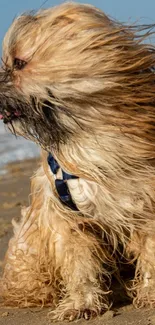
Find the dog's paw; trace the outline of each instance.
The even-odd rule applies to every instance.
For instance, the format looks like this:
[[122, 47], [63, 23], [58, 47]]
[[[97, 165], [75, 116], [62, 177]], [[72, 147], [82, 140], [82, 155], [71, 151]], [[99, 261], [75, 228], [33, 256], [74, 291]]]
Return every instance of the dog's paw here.
[[73, 309], [64, 310], [64, 311], [59, 309], [59, 307], [52, 311], [48, 314], [48, 316], [52, 322], [56, 321], [54, 322], [59, 321], [68, 321], [70, 322], [82, 318], [86, 320], [92, 319], [93, 317], [97, 316], [97, 313], [93, 310], [87, 309], [83, 309], [79, 310]]

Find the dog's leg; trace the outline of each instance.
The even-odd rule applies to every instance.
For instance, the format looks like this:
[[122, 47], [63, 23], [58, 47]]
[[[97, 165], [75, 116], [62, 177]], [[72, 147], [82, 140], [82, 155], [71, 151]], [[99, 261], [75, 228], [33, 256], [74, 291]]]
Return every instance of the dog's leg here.
[[[146, 306], [153, 307], [155, 307], [155, 235], [152, 234], [148, 235], [149, 231], [146, 235], [142, 234], [140, 234], [136, 235], [135, 240], [135, 242], [133, 239], [133, 246], [137, 249], [133, 249], [132, 252], [135, 253], [135, 256], [138, 256], [137, 261], [135, 276], [135, 278], [133, 282], [133, 291], [134, 295], [133, 304], [138, 308]], [[154, 224], [152, 228], [153, 229], [154, 228]]]
[[56, 245], [56, 262], [57, 268], [60, 268], [62, 280], [62, 285], [65, 289], [60, 302], [55, 311], [50, 312], [50, 316], [52, 320], [71, 320], [83, 317], [87, 319], [94, 315], [101, 313], [102, 308], [104, 310], [108, 308], [107, 290], [103, 282], [103, 288], [100, 287], [101, 281], [101, 272], [104, 276], [104, 271], [102, 263], [99, 257], [98, 244], [91, 235], [73, 231], [69, 226], [68, 232], [62, 234], [62, 229], [59, 240]]
[[[32, 181], [32, 205], [28, 208], [22, 210], [22, 220], [18, 223], [14, 223], [14, 236], [10, 241], [8, 250], [6, 255], [4, 271], [0, 286], [0, 291], [4, 298], [7, 304], [11, 304], [25, 306], [32, 305], [47, 304], [51, 305], [52, 303], [54, 291], [52, 284], [53, 279], [52, 276], [53, 269], [52, 260], [49, 260], [49, 248], [45, 246], [44, 235], [46, 227], [42, 224], [42, 220], [49, 212], [50, 184], [42, 168], [37, 171], [37, 172]], [[48, 237], [52, 238], [53, 234], [52, 231], [48, 231]], [[53, 247], [51, 238], [50, 255]], [[46, 242], [50, 239], [46, 238]]]

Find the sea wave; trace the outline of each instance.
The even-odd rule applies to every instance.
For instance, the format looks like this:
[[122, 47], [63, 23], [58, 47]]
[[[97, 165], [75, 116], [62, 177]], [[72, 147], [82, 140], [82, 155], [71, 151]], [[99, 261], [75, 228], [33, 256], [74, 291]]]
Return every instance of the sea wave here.
[[0, 124], [0, 168], [4, 168], [5, 165], [11, 162], [13, 162], [22, 160], [32, 158], [39, 156], [40, 151], [37, 145], [30, 141], [23, 139], [25, 138], [20, 137], [16, 137], [12, 134], [7, 129], [1, 121]]

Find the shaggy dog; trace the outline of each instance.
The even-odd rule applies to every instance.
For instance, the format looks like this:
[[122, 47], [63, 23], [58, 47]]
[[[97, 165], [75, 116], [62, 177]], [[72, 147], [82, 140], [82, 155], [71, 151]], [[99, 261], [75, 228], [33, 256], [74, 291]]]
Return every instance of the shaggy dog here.
[[0, 74], [0, 95], [1, 117], [12, 131], [36, 142], [42, 147], [42, 165], [32, 178], [31, 206], [22, 209], [22, 217], [19, 223], [14, 222], [14, 236], [10, 241], [5, 260], [4, 272], [1, 281], [1, 293], [6, 304], [18, 306], [29, 306], [44, 305], [51, 306], [50, 317], [55, 320], [74, 319], [99, 314], [110, 307], [109, 294], [112, 274], [119, 276], [120, 261], [124, 258], [129, 262], [136, 264], [135, 275], [129, 290], [135, 306], [155, 306], [155, 170], [154, 164], [155, 152], [155, 48], [143, 41], [150, 35], [152, 26], [127, 26], [110, 19], [101, 11], [91, 6], [72, 3], [66, 3], [59, 6], [34, 13], [22, 15], [15, 20], [5, 36], [3, 47], [3, 64]]

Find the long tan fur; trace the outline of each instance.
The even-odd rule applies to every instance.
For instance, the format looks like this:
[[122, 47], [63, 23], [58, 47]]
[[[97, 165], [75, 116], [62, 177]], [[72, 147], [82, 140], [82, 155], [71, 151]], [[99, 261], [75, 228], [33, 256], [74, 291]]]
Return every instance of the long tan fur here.
[[[35, 108], [32, 113], [27, 124], [12, 122], [16, 132], [39, 143], [44, 148], [42, 167], [37, 171], [32, 180], [32, 206], [22, 211], [22, 218], [19, 224], [14, 225], [14, 235], [9, 244], [1, 287], [5, 301], [9, 304], [32, 306], [41, 304], [52, 306], [51, 318], [59, 320], [79, 318], [99, 314], [110, 306], [108, 296], [112, 273], [117, 272], [117, 252], [121, 250], [123, 256], [137, 262], [132, 291], [135, 306], [154, 306], [155, 300], [155, 249], [155, 170], [154, 166], [155, 150], [155, 48], [143, 41], [151, 32], [151, 26], [126, 26], [110, 19], [101, 11], [91, 6], [72, 3], [65, 3], [60, 6], [40, 11], [33, 15], [22, 15], [14, 21], [4, 39], [3, 52], [4, 69], [11, 71], [12, 85], [19, 96], [23, 96], [25, 102], [30, 103], [32, 95], [35, 99]], [[47, 163], [47, 151], [51, 152], [64, 170], [80, 178], [67, 181], [73, 199], [80, 211], [74, 211], [62, 204], [55, 189], [54, 179]], [[57, 122], [58, 128], [54, 125], [43, 122], [42, 106], [46, 100], [57, 108]], [[22, 70], [14, 69], [14, 58], [19, 58], [27, 63]], [[33, 118], [37, 123], [30, 127], [34, 132], [30, 132], [29, 124]]]

